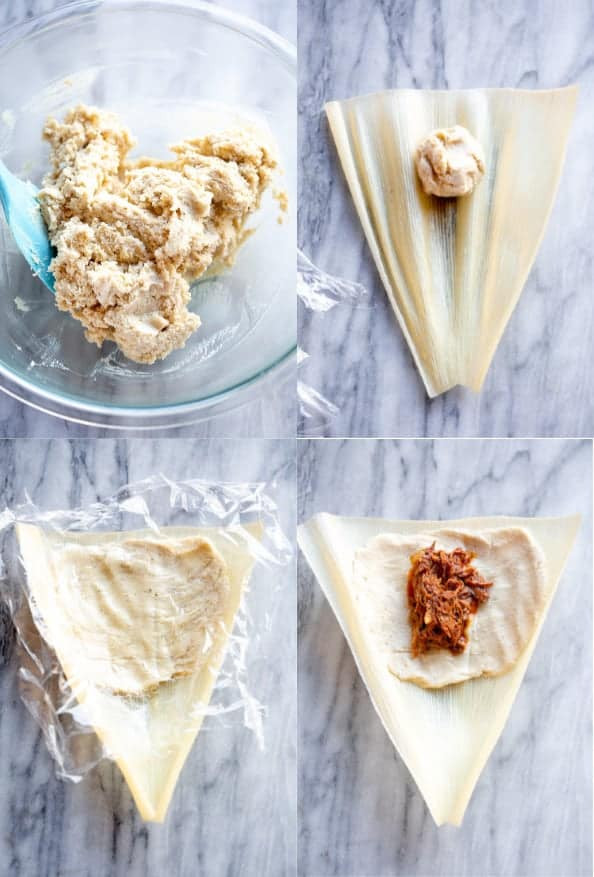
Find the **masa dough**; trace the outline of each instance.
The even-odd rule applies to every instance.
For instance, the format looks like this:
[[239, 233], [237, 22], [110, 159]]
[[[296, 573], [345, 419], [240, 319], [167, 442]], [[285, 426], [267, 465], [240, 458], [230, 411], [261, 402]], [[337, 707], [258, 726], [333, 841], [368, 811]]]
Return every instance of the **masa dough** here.
[[225, 562], [209, 540], [195, 536], [176, 538], [153, 536], [132, 536], [121, 539], [48, 534], [47, 575], [44, 589], [35, 591], [34, 599], [57, 650], [82, 684], [121, 694], [143, 696], [164, 682], [198, 673], [208, 665], [213, 648], [225, 630], [224, 618], [230, 590], [230, 583]]
[[245, 222], [258, 207], [277, 163], [271, 146], [252, 130], [238, 129], [181, 142], [171, 147], [175, 157], [167, 162], [148, 158], [128, 161], [127, 154], [136, 142], [114, 114], [81, 104], [68, 112], [63, 123], [49, 117], [42, 134], [51, 146], [52, 171], [45, 177], [39, 196], [42, 213], [57, 253], [50, 266], [55, 278], [56, 304], [83, 323], [88, 340], [100, 345], [107, 340], [114, 341], [129, 359], [149, 364], [182, 346], [200, 324], [200, 318], [186, 309], [190, 299], [189, 284], [208, 270], [231, 264], [246, 235]]
[[[547, 599], [547, 583], [544, 558], [540, 549], [525, 529], [517, 526], [469, 533], [461, 530], [441, 530], [411, 535], [380, 534], [355, 554], [353, 565], [353, 582], [355, 598], [363, 623], [369, 634], [369, 640], [395, 677], [429, 688], [438, 688], [476, 677], [500, 675], [512, 668], [530, 640], [541, 616]], [[407, 592], [407, 578], [411, 563], [410, 556], [420, 549], [431, 546], [434, 541], [437, 548], [450, 552], [458, 546], [476, 554], [473, 564], [485, 579], [492, 582], [488, 601], [481, 606], [471, 620], [468, 645], [463, 653], [455, 655], [444, 649], [430, 651], [416, 657], [411, 655], [411, 630]]]
[[471, 193], [485, 173], [485, 159], [482, 147], [466, 128], [456, 125], [448, 128], [435, 130], [418, 145], [416, 153], [416, 166], [425, 194], [441, 197], [458, 197]]

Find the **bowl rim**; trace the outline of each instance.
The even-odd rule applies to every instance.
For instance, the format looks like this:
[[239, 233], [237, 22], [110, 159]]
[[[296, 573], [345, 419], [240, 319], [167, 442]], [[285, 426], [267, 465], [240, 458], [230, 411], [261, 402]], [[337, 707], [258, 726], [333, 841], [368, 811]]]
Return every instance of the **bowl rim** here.
[[[121, 419], [137, 422], [127, 426], [135, 429], [168, 427], [173, 425], [162, 421], [173, 416], [177, 426], [212, 418], [246, 404], [246, 391], [255, 389], [255, 385], [268, 383], [263, 379], [284, 373], [292, 360], [296, 359], [298, 345], [296, 338], [294, 344], [271, 363], [225, 389], [199, 399], [163, 405], [128, 407], [82, 401], [44, 388], [28, 380], [0, 361], [0, 377], [9, 382], [8, 386], [0, 382], [0, 391], [31, 407], [56, 417], [83, 424], [113, 429], [123, 426], [109, 421]], [[6, 50], [37, 31], [77, 15], [109, 8], [115, 11], [136, 7], [145, 12], [151, 8], [201, 16], [215, 23], [240, 33], [278, 55], [296, 79], [297, 52], [295, 46], [288, 40], [254, 19], [204, 0], [72, 0], [65, 5], [0, 30], [0, 51]], [[146, 426], [142, 425], [142, 419], [154, 418], [156, 422]], [[51, 406], [67, 409], [66, 411], [56, 410]]]
[[[64, 398], [31, 391], [26, 383], [19, 384], [23, 392], [19, 392], [13, 385], [7, 386], [0, 382], [0, 392], [42, 413], [74, 423], [109, 430], [123, 429], [140, 431], [172, 429], [213, 419], [236, 410], [257, 399], [256, 393], [269, 386], [280, 387], [288, 374], [296, 372], [297, 357], [292, 352], [277, 361], [273, 367], [261, 371], [246, 383], [239, 385], [241, 393], [236, 393], [237, 387], [223, 391], [215, 397], [208, 397], [202, 405], [190, 402], [157, 409], [137, 409], [113, 408], [107, 413], [101, 408], [95, 412], [91, 407], [71, 406], [72, 410], [64, 411], [60, 407], [68, 408]], [[27, 397], [26, 392], [31, 394], [32, 399]], [[144, 420], [139, 419], [144, 414]]]
[[111, 7], [117, 11], [128, 7], [138, 7], [145, 11], [151, 8], [164, 8], [191, 13], [201, 12], [207, 17], [234, 30], [249, 31], [246, 35], [268, 47], [274, 49], [287, 56], [292, 66], [297, 66], [297, 50], [294, 44], [267, 26], [248, 16], [225, 8], [207, 0], [69, 0], [64, 5], [0, 29], [0, 47], [4, 48], [15, 43], [24, 36], [38, 29], [55, 23], [76, 13], [99, 10], [104, 7]]

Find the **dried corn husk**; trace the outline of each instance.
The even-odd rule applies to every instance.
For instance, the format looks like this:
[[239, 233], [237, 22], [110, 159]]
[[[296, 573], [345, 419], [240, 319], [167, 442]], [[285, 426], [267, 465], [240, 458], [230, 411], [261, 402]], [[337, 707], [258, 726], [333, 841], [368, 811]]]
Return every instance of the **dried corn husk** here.
[[[526, 280], [545, 229], [560, 178], [568, 136], [577, 97], [577, 86], [547, 91], [488, 89], [453, 91], [395, 90], [326, 104], [326, 112], [355, 206], [379, 273], [429, 395], [433, 397], [459, 384], [479, 391], [498, 344]], [[436, 198], [424, 194], [413, 163], [416, 145], [432, 130], [457, 124], [467, 128], [482, 146], [486, 157], [486, 175], [471, 195], [455, 199]]]
[[[298, 533], [299, 544], [342, 628], [375, 708], [392, 742], [409, 769], [437, 825], [448, 823], [459, 825], [482, 770], [503, 729], [528, 665], [566, 560], [579, 528], [579, 517], [541, 519], [495, 517], [436, 522], [418, 521], [391, 521], [369, 518], [342, 518], [320, 513], [300, 527]], [[539, 546], [545, 561], [546, 597], [525, 648], [513, 668], [501, 676], [476, 678], [438, 689], [428, 689], [396, 677], [373, 641], [358, 609], [353, 586], [353, 565], [356, 552], [380, 534], [414, 535], [446, 529], [473, 532], [500, 527], [522, 527]]]
[[[90, 534], [54, 531], [50, 533], [35, 525], [18, 523], [17, 532], [29, 589], [39, 615], [38, 623], [55, 651], [73, 696], [84, 709], [85, 716], [124, 775], [143, 819], [158, 822], [164, 819], [180, 773], [202, 724], [225, 653], [243, 591], [252, 570], [254, 558], [236, 534], [234, 540], [228, 539], [223, 527], [164, 527], [159, 538], [164, 543], [181, 538], [207, 539], [224, 561], [229, 584], [223, 614], [223, 624], [216, 630], [210, 631], [208, 663], [199, 663], [194, 673], [167, 681], [141, 697], [118, 694], [98, 684], [95, 673], [85, 673], [85, 642], [74, 630], [66, 637], [71, 607], [60, 602], [62, 572], [59, 549], [61, 545], [76, 546], [114, 544], [129, 538], [155, 540], [155, 533], [131, 532]], [[244, 529], [255, 538], [262, 538], [260, 524], [247, 524]], [[76, 576], [76, 558], [72, 558], [71, 575]], [[108, 594], [105, 600], [106, 614], [112, 609]], [[150, 592], [144, 599], [151, 601]], [[79, 611], [84, 612], [84, 602]]]

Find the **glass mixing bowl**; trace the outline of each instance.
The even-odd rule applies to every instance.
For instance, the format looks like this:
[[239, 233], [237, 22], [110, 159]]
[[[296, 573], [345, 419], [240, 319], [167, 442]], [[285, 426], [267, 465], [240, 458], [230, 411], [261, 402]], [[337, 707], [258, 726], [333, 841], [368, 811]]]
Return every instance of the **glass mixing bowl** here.
[[152, 428], [198, 421], [245, 403], [281, 380], [294, 367], [296, 339], [296, 234], [295, 230], [296, 166], [296, 65], [294, 49], [287, 42], [259, 24], [204, 2], [106, 1], [78, 2], [0, 34], [0, 156], [12, 172], [39, 185], [48, 167], [48, 148], [40, 136], [47, 115], [60, 116], [79, 101], [116, 111], [139, 141], [132, 155], [168, 156], [167, 145], [242, 120], [268, 127], [277, 143], [283, 172], [275, 185], [289, 193], [289, 213], [280, 225], [278, 203], [269, 191], [250, 224], [256, 229], [241, 249], [233, 269], [194, 285], [191, 308], [201, 315], [202, 325], [183, 348], [150, 367], [130, 362], [110, 343], [100, 349], [85, 340], [81, 324], [55, 307], [51, 293], [31, 274], [2, 218], [0, 225], [0, 293], [4, 318], [0, 322], [0, 388], [37, 408], [79, 422], [116, 427]]

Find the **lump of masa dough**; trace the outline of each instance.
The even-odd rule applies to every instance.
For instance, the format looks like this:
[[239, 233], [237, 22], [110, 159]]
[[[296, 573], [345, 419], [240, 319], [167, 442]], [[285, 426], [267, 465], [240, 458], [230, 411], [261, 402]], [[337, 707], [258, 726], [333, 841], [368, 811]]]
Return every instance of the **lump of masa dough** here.
[[43, 136], [51, 145], [52, 170], [45, 178], [39, 196], [42, 213], [57, 253], [50, 266], [55, 276], [56, 305], [83, 323], [88, 340], [100, 345], [106, 340], [114, 341], [129, 359], [149, 364], [182, 347], [200, 324], [199, 316], [188, 312], [189, 284], [208, 270], [231, 264], [246, 235], [245, 222], [258, 207], [277, 163], [270, 145], [250, 129], [239, 129], [188, 140], [170, 148], [175, 157], [165, 162], [144, 157], [133, 162], [126, 157], [136, 142], [114, 114], [81, 104], [68, 112], [63, 122], [48, 118]]

